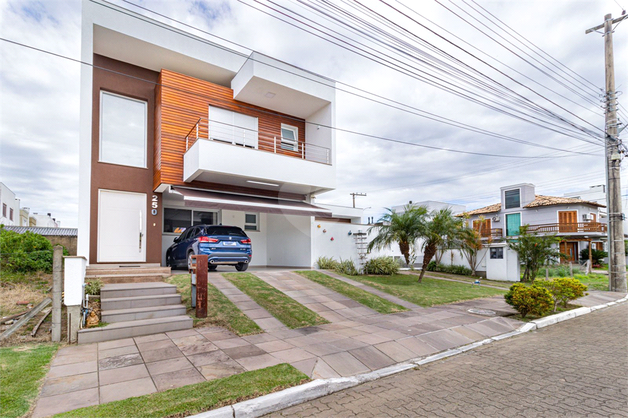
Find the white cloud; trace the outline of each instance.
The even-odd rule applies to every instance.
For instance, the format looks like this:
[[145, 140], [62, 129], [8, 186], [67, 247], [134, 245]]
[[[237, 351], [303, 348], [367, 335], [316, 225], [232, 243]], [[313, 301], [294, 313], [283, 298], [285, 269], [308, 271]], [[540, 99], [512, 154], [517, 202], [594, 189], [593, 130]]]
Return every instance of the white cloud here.
[[[371, 207], [366, 215], [377, 215], [381, 209], [413, 200], [446, 200], [475, 207], [495, 202], [500, 186], [522, 182], [536, 183], [538, 193], [558, 194], [600, 183], [604, 178], [602, 157], [577, 156], [539, 160], [515, 160], [435, 151], [337, 132], [338, 189], [320, 196], [317, 201], [351, 205], [350, 191], [369, 193], [357, 201], [360, 206]], [[0, 41], [0, 178], [34, 211], [51, 212], [66, 226], [77, 225], [78, 171], [79, 64]], [[239, 2], [222, 0], [177, 2], [144, 0], [141, 5], [281, 60], [411, 106], [509, 136], [566, 149], [601, 151], [583, 142], [513, 119], [456, 97], [356, 55], [263, 14]], [[478, 2], [546, 52], [598, 86], [603, 86], [603, 39], [597, 34], [584, 35], [584, 30], [601, 22], [605, 13], [621, 14], [613, 0], [565, 1], [484, 1]], [[389, 138], [476, 152], [521, 156], [558, 155], [553, 151], [521, 145], [461, 130], [338, 92], [337, 127]], [[0, 4], [0, 31], [2, 37], [78, 59], [80, 44], [80, 1], [70, 1], [5, 1]], [[421, 2], [420, 13], [491, 56], [583, 105], [587, 103], [434, 3]], [[551, 105], [438, 39], [380, 5], [379, 11], [459, 58], [543, 106]], [[628, 58], [628, 29], [620, 25], [614, 35], [618, 90], [628, 87]], [[546, 90], [543, 94], [600, 128], [604, 119]], [[503, 71], [539, 91], [543, 89], [507, 69]], [[309, 14], [294, 2], [284, 2], [285, 7]], [[463, 47], [487, 60], [491, 60], [467, 45]], [[116, 0], [120, 6], [132, 8], [129, 4]], [[559, 110], [572, 121], [576, 118]], [[553, 67], [562, 74], [568, 70]], [[196, 31], [197, 35], [216, 40]]]

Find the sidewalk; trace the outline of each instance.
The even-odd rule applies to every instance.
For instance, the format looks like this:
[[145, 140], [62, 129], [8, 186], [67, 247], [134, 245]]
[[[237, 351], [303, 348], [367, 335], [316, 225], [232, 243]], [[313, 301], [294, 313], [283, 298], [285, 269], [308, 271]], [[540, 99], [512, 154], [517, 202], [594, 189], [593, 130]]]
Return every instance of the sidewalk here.
[[[353, 376], [513, 331], [523, 323], [507, 318], [486, 316], [467, 312], [470, 307], [495, 307], [501, 302], [493, 298], [427, 308], [405, 303], [411, 310], [394, 314], [382, 315], [342, 295], [289, 271], [257, 272], [259, 277], [329, 320], [329, 324], [292, 330], [287, 328], [219, 274], [210, 275], [211, 282], [266, 331], [262, 334], [240, 337], [222, 328], [206, 327], [86, 345], [65, 347], [59, 351], [52, 362], [33, 415], [37, 418], [82, 407], [124, 399], [267, 367], [281, 363], [289, 363], [313, 379]], [[364, 289], [396, 302], [398, 298], [362, 285]]]

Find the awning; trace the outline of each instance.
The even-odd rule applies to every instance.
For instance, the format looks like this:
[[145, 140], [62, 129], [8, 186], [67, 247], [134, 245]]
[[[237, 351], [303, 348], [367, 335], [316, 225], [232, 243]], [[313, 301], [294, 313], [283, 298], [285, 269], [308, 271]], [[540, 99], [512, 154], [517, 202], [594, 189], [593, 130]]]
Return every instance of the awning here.
[[330, 210], [312, 205], [304, 202], [281, 199], [229, 194], [225, 193], [205, 191], [180, 187], [173, 187], [172, 191], [183, 196], [184, 200], [185, 206], [212, 209], [223, 209], [243, 211], [251, 211], [263, 213], [309, 216], [324, 217], [328, 218], [333, 216]]

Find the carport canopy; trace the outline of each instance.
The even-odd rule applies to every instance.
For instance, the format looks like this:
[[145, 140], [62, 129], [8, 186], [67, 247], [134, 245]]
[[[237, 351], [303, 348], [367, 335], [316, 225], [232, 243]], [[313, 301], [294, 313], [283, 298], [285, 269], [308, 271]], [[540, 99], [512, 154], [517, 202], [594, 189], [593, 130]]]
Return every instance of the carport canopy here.
[[290, 215], [311, 216], [329, 218], [333, 216], [330, 210], [306, 203], [306, 202], [274, 198], [239, 195], [179, 187], [172, 187], [172, 191], [183, 196], [185, 206], [212, 209], [222, 209], [242, 211], [251, 211], [265, 213]]

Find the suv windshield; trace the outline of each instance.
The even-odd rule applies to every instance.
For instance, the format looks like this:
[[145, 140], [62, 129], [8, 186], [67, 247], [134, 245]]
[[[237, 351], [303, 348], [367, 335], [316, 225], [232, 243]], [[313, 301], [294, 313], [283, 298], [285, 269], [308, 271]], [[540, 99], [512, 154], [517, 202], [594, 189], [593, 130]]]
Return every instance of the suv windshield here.
[[206, 235], [214, 236], [216, 235], [237, 236], [241, 236], [246, 237], [246, 235], [240, 228], [232, 227], [206, 227]]

